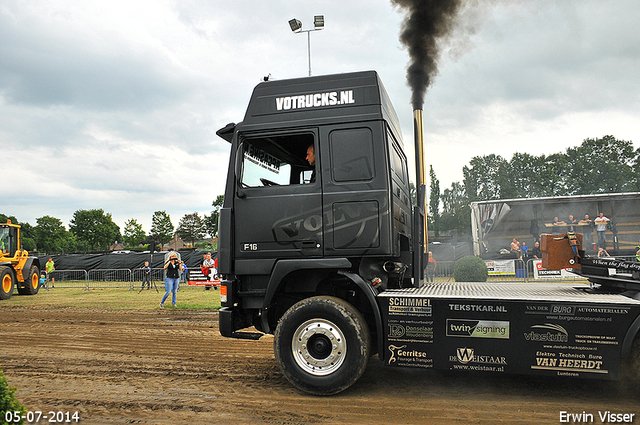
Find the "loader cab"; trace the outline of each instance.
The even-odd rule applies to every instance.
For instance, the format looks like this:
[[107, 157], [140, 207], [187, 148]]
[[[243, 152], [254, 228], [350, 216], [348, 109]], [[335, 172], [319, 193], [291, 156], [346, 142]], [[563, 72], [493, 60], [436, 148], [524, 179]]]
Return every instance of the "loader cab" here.
[[18, 249], [18, 236], [19, 228], [15, 226], [5, 225], [0, 225], [0, 249], [3, 255], [7, 257], [14, 257]]

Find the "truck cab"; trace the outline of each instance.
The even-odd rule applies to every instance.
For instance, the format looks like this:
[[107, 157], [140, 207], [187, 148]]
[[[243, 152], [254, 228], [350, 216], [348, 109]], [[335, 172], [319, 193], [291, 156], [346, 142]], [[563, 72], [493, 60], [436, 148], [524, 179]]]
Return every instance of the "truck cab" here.
[[223, 295], [220, 328], [224, 336], [247, 336], [236, 330], [254, 326], [261, 332], [273, 333], [282, 315], [295, 303], [314, 294], [332, 295], [359, 306], [375, 335], [379, 331], [380, 319], [374, 298], [382, 289], [412, 286], [414, 238], [409, 176], [398, 119], [378, 74], [372, 71], [278, 81], [262, 82], [254, 90], [242, 123], [228, 125], [217, 133], [232, 145], [223, 207], [220, 212], [219, 239], [219, 272], [227, 278], [222, 283]]

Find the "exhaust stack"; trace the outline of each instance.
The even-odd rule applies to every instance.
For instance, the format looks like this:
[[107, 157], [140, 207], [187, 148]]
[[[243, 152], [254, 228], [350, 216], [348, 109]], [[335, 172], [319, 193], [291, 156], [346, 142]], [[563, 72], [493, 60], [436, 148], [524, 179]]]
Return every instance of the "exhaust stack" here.
[[423, 224], [417, 228], [422, 227], [423, 235], [422, 234], [423, 248], [423, 253], [426, 254], [428, 250], [428, 234], [426, 196], [426, 174], [424, 150], [423, 115], [423, 109], [413, 109], [414, 125], [415, 158], [416, 168], [416, 179], [417, 201], [418, 210], [422, 217]]

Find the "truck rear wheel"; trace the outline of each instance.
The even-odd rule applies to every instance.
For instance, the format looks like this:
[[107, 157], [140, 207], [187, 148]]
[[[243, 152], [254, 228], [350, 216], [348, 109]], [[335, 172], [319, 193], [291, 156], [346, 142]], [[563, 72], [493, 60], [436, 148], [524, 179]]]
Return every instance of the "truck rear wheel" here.
[[350, 304], [338, 298], [320, 296], [302, 300], [290, 308], [282, 317], [275, 331], [274, 347], [275, 357], [285, 377], [300, 390], [317, 395], [332, 395], [345, 390], [358, 380], [366, 368], [371, 351], [371, 338], [367, 324], [361, 314]]
[[629, 357], [626, 360], [623, 370], [623, 379], [635, 388], [640, 382], [640, 334], [636, 336], [631, 349]]
[[38, 293], [39, 287], [39, 271], [37, 266], [33, 265], [30, 269], [28, 274], [24, 275], [25, 280], [23, 288], [18, 287], [18, 291], [20, 295], [34, 295]]
[[13, 294], [14, 282], [13, 274], [10, 268], [5, 266], [6, 267], [0, 267], [0, 300], [5, 300], [11, 298], [12, 294]]

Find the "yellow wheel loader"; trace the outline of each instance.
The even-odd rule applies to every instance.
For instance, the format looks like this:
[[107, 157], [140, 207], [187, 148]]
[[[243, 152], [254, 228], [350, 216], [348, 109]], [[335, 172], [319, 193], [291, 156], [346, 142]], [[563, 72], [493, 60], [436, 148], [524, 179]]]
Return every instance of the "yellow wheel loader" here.
[[4, 300], [9, 299], [12, 295], [15, 287], [20, 295], [36, 295], [39, 289], [39, 275], [40, 265], [38, 257], [30, 257], [26, 250], [21, 249], [21, 241], [20, 226], [12, 224], [10, 220], [4, 224], [0, 224], [0, 300]]

